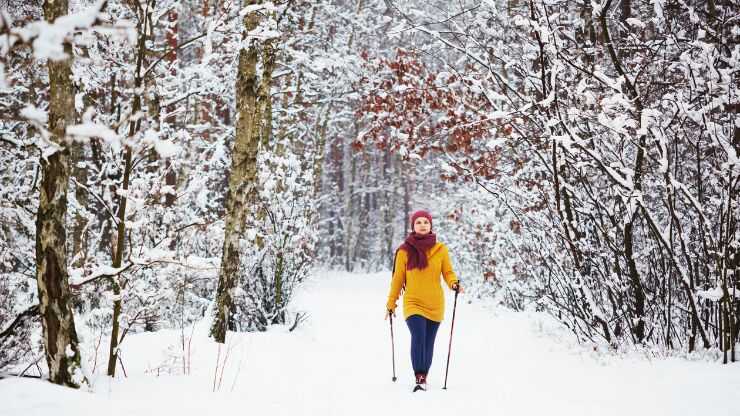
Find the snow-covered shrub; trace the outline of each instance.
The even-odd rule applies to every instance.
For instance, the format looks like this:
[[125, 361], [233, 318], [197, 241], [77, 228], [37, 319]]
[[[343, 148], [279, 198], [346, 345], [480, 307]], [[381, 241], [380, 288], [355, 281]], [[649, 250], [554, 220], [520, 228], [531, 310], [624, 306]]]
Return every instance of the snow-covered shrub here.
[[316, 242], [315, 220], [316, 216], [313, 199], [313, 179], [309, 171], [304, 170], [297, 156], [287, 149], [282, 155], [264, 154], [259, 158], [259, 213], [246, 221], [252, 230], [242, 242], [241, 268], [242, 272], [235, 295], [235, 321], [239, 330], [265, 330], [269, 325], [287, 323], [286, 309], [296, 286], [305, 279], [314, 260], [313, 255]]

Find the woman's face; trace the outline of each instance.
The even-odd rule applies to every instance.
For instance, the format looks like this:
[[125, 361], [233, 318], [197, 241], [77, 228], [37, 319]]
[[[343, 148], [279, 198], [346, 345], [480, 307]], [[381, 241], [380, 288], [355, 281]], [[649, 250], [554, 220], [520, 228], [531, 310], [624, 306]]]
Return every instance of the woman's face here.
[[418, 217], [414, 222], [414, 232], [421, 235], [425, 235], [430, 232], [431, 226], [430, 221], [425, 217]]

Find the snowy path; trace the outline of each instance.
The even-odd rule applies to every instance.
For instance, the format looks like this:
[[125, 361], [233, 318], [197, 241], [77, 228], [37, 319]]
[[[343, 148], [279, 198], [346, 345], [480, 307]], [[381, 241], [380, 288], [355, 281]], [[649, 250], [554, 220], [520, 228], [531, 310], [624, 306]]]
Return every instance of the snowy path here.
[[95, 393], [75, 392], [34, 381], [0, 380], [0, 414], [9, 416], [94, 414], [133, 415], [168, 414], [177, 415], [248, 414], [269, 415], [498, 415], [687, 415], [740, 416], [740, 402], [736, 399], [740, 386], [740, 365], [726, 366], [701, 362], [662, 360], [599, 358], [567, 348], [535, 330], [537, 320], [522, 314], [490, 311], [459, 298], [447, 392], [442, 389], [452, 303], [448, 297], [447, 317], [439, 330], [428, 392], [411, 393], [413, 375], [410, 367], [408, 331], [402, 319], [395, 320], [397, 383], [391, 382], [389, 323], [382, 318], [387, 286], [387, 274], [361, 275], [330, 274], [327, 278], [316, 279], [304, 285], [295, 301], [296, 308], [310, 312], [310, 321], [291, 334], [281, 327], [262, 334], [230, 334], [231, 351], [218, 393], [212, 392], [217, 349], [205, 336], [206, 325], [197, 326], [192, 348], [192, 371], [189, 376], [144, 374], [164, 361], [162, 351], [179, 343], [179, 333], [172, 331], [136, 335], [127, 340], [124, 350], [128, 378], [111, 382], [105, 377], [96, 378]]

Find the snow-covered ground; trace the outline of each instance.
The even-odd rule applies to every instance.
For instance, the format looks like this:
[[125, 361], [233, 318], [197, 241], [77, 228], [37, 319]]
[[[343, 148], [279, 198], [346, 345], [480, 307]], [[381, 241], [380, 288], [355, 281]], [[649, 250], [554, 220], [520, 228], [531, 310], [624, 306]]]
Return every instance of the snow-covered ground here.
[[[464, 294], [459, 298], [447, 391], [442, 390], [452, 308], [452, 296], [447, 298], [447, 318], [440, 328], [427, 392], [411, 393], [413, 375], [410, 367], [408, 330], [401, 318], [394, 321], [398, 382], [392, 383], [389, 323], [382, 318], [388, 286], [388, 274], [351, 274], [323, 273], [301, 287], [292, 308], [309, 312], [310, 320], [291, 333], [283, 326], [258, 334], [229, 334], [228, 345], [220, 350], [207, 337], [207, 322], [195, 325], [190, 346], [190, 371], [183, 375], [182, 362], [172, 359], [182, 352], [180, 331], [162, 331], [128, 336], [122, 348], [127, 378], [95, 377], [93, 392], [69, 390], [36, 380], [5, 379], [0, 381], [0, 413], [4, 416], [61, 415], [216, 415], [220, 414], [259, 415], [465, 415], [671, 415], [740, 416], [740, 366], [674, 359], [659, 360], [633, 356], [620, 358], [594, 353], [558, 338], [546, 317], [489, 309], [478, 303], [468, 304]], [[222, 375], [214, 376], [218, 362], [228, 356]]]

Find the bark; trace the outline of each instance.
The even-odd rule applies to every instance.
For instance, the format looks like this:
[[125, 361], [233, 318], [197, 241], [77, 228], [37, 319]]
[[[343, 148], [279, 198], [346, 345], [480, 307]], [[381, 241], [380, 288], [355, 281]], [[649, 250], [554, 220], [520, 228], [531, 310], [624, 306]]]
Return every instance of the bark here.
[[[411, 195], [410, 182], [406, 180], [403, 180], [404, 213], [404, 217], [402, 219], [402, 237], [405, 238], [407, 233], [411, 230], [410, 219], [411, 211]], [[401, 159], [399, 162], [400, 177], [405, 178], [407, 173], [404, 170], [404, 163]]]
[[323, 171], [326, 139], [329, 120], [330, 119], [329, 114], [331, 114], [331, 109], [330, 107], [319, 129], [318, 139], [314, 151], [313, 172], [313, 176], [315, 179], [313, 192], [315, 197], [318, 198], [322, 190], [322, 183], [321, 179], [323, 175]]
[[620, 19], [622, 22], [626, 22], [626, 20], [632, 17], [632, 1], [630, 0], [621, 0], [620, 3], [621, 14]]
[[[242, 234], [250, 202], [257, 201], [257, 159], [260, 141], [260, 134], [271, 131], [258, 112], [258, 108], [265, 110], [271, 107], [263, 100], [269, 100], [269, 80], [266, 87], [264, 78], [262, 85], [258, 84], [257, 62], [260, 55], [260, 45], [257, 40], [253, 39], [239, 52], [238, 74], [236, 83], [237, 111], [236, 129], [226, 201], [226, 212], [223, 249], [216, 300], [216, 311], [210, 335], [218, 342], [224, 343], [233, 305], [233, 301], [231, 293], [235, 286], [239, 272], [240, 257], [239, 252], [239, 239]], [[244, 36], [258, 26], [260, 18], [258, 12], [251, 12], [244, 16]], [[262, 0], [251, 0], [246, 5], [262, 4]], [[261, 91], [262, 101], [258, 101], [258, 95]]]
[[[75, 186], [75, 197], [78, 207], [74, 217], [72, 244], [72, 249], [73, 267], [82, 267], [87, 256], [85, 232], [87, 228], [88, 221], [87, 217], [88, 195], [86, 190], [81, 186]], [[71, 146], [72, 156], [71, 165], [72, 171], [72, 175], [79, 184], [86, 185], [88, 178], [88, 170], [85, 164], [85, 150], [83, 144], [75, 144]]]
[[[353, 272], [357, 238], [354, 234], [356, 214], [355, 198], [356, 184], [357, 158], [353, 157], [351, 146], [345, 146], [345, 152], [344, 156], [346, 160], [344, 173], [346, 185], [343, 196], [345, 206], [346, 230], [344, 235], [345, 259], [345, 270]], [[354, 132], [356, 138], [358, 131], [357, 124], [356, 122]]]
[[[262, 149], [271, 149], [272, 125], [272, 100], [271, 95], [272, 75], [274, 70], [276, 57], [275, 44], [277, 39], [267, 39], [261, 47], [262, 65], [262, 75], [257, 92], [256, 111], [255, 118], [258, 122], [253, 133]], [[273, 284], [275, 296], [275, 306], [276, 310], [282, 309], [283, 297], [283, 285], [285, 262], [283, 251], [279, 251], [276, 255], [276, 267], [273, 278]], [[254, 214], [260, 224], [265, 218], [267, 214], [265, 210], [260, 208], [256, 192], [250, 192], [246, 209]], [[284, 156], [286, 143], [279, 142], [274, 150], [277, 156]], [[260, 251], [264, 246], [263, 237], [258, 234], [255, 243]], [[284, 192], [285, 184], [280, 179], [275, 190], [279, 193]], [[274, 323], [284, 323], [284, 313], [279, 313]], [[258, 179], [254, 175], [250, 181], [256, 184]], [[261, 273], [260, 267], [257, 272]]]
[[[71, 302], [71, 295], [68, 281], [65, 218], [67, 210], [67, 196], [70, 173], [70, 151], [65, 137], [67, 125], [72, 124], [75, 118], [74, 95], [72, 85], [72, 47], [67, 41], [63, 46], [68, 58], [58, 61], [49, 60], [48, 65], [50, 87], [49, 124], [51, 139], [59, 148], [55, 153], [40, 160], [42, 176], [36, 224], [36, 274], [43, 331], [43, 341], [49, 372], [49, 379], [54, 383], [77, 388], [85, 381], [80, 372], [80, 355]], [[59, 0], [44, 2], [44, 13], [47, 21], [52, 22], [68, 13], [68, 0]]]
[[392, 168], [392, 157], [390, 147], [385, 147], [383, 157], [383, 178], [384, 188], [383, 195], [384, 205], [383, 209], [384, 225], [383, 233], [385, 237], [385, 250], [384, 257], [389, 268], [393, 268], [393, 256], [394, 252], [393, 248], [394, 238], [393, 221], [394, 193], [388, 190], [395, 190]]

